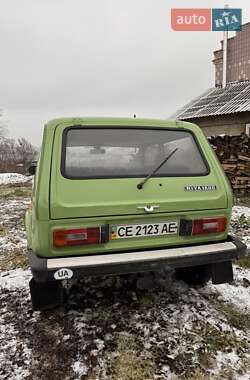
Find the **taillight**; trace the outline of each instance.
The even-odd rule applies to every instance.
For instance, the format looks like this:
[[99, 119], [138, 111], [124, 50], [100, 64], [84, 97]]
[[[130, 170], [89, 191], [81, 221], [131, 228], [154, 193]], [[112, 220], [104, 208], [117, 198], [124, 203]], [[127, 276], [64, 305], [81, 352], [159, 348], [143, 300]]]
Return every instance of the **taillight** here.
[[200, 235], [212, 233], [216, 233], [223, 232], [226, 230], [227, 224], [227, 218], [225, 217], [220, 217], [218, 218], [212, 218], [193, 220], [192, 223], [192, 235]]
[[99, 227], [91, 227], [87, 228], [72, 229], [62, 230], [57, 230], [53, 232], [53, 244], [55, 247], [78, 246], [86, 245], [91, 244], [97, 244], [101, 243], [101, 228]]

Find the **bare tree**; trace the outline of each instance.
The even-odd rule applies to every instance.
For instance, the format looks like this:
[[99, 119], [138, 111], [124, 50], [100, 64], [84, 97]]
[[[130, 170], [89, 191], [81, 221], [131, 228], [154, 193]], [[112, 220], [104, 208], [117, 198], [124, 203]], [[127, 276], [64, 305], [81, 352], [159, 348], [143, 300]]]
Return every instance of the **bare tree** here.
[[2, 137], [0, 140], [0, 172], [16, 172], [27, 173], [27, 170], [32, 161], [35, 160], [37, 153], [37, 149], [30, 143], [24, 138], [19, 139], [17, 142], [13, 139]]
[[25, 172], [28, 168], [32, 161], [34, 161], [37, 155], [37, 149], [28, 141], [24, 138], [20, 138], [17, 142], [16, 147], [18, 164], [22, 166]]
[[11, 172], [15, 171], [17, 158], [16, 149], [16, 144], [14, 139], [9, 139], [2, 137], [0, 140], [0, 172], [7, 172], [5, 171]]
[[34, 161], [37, 155], [38, 151], [29, 141], [24, 138], [21, 138], [16, 141], [13, 139], [7, 137], [7, 133], [8, 131], [4, 123], [1, 119], [2, 115], [0, 109], [0, 172], [15, 172], [27, 173], [27, 170], [32, 161]]

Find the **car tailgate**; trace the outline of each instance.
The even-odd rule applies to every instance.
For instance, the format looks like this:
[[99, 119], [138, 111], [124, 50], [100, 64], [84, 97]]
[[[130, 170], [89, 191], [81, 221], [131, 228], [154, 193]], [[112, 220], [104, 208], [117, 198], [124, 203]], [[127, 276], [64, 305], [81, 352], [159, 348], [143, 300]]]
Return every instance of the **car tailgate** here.
[[185, 212], [195, 210], [202, 210], [223, 209], [227, 208], [227, 196], [223, 188], [223, 182], [212, 173], [204, 177], [199, 177], [151, 178], [145, 185], [142, 190], [137, 189], [137, 185], [141, 179], [139, 178], [81, 180], [73, 180], [67, 179], [61, 176], [52, 176], [50, 200], [51, 219], [80, 218], [85, 217], [131, 215], [137, 215], [145, 213], [142, 206], [149, 205], [159, 206], [153, 211], [158, 213], [175, 212]]

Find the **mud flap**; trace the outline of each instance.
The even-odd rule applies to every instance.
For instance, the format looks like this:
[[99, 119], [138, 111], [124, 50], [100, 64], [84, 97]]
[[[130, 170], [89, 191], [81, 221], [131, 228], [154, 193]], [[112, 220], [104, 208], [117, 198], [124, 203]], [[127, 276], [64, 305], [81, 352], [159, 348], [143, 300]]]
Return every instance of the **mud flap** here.
[[212, 283], [215, 284], [219, 284], [228, 283], [233, 281], [233, 275], [232, 262], [230, 261], [224, 261], [226, 262], [221, 262], [212, 264]]
[[34, 311], [45, 310], [54, 308], [63, 305], [64, 299], [64, 293], [63, 288], [61, 282], [48, 282], [42, 283], [36, 282], [33, 277], [29, 283], [31, 299], [32, 303], [32, 307]]

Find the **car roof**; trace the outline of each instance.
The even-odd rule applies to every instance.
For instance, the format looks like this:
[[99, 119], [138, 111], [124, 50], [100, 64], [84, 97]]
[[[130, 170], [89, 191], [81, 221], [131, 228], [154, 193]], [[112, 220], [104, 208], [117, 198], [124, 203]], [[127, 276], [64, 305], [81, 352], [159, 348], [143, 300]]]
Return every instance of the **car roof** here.
[[71, 124], [75, 126], [79, 125], [84, 125], [88, 124], [88, 127], [99, 125], [104, 125], [108, 126], [110, 122], [113, 128], [117, 125], [118, 128], [130, 126], [143, 126], [148, 127], [152, 126], [161, 128], [180, 128], [193, 129], [194, 124], [188, 122], [173, 120], [156, 119], [136, 118], [126, 118], [104, 117], [69, 117], [65, 118], [58, 118], [50, 120], [46, 125], [47, 128], [54, 127], [58, 125], [64, 124], [69, 125]]

